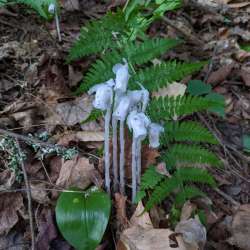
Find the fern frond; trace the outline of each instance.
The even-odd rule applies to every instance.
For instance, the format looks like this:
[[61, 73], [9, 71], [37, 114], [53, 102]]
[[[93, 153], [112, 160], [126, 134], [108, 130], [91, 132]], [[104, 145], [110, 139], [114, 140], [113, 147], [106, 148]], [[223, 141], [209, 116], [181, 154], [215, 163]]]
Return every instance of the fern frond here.
[[164, 128], [164, 132], [161, 137], [161, 145], [165, 145], [169, 143], [174, 141], [179, 142], [183, 141], [198, 142], [209, 143], [214, 144], [218, 144], [218, 142], [212, 133], [207, 129], [197, 122], [191, 121], [177, 122], [171, 121], [166, 123]]
[[160, 185], [156, 186], [149, 199], [145, 206], [145, 210], [148, 211], [156, 204], [158, 204], [163, 201], [162, 200], [166, 198], [177, 188], [179, 188], [179, 182], [178, 178], [174, 177], [170, 177], [172, 178], [167, 178], [160, 183]]
[[199, 168], [191, 167], [181, 167], [183, 168], [179, 168], [174, 174], [174, 176], [179, 180], [179, 184], [180, 182], [187, 183], [198, 183], [210, 185], [211, 187], [215, 187], [216, 185], [216, 183], [213, 177], [207, 170]]
[[145, 88], [149, 90], [150, 91], [154, 91], [168, 85], [169, 83], [183, 79], [184, 77], [193, 73], [200, 70], [207, 62], [189, 63], [181, 63], [174, 61], [170, 62], [162, 63], [160, 65], [152, 66], [141, 70], [135, 75], [131, 78], [131, 82], [135, 83], [134, 84], [133, 87], [136, 87], [136, 82], [139, 82], [143, 84]]
[[170, 49], [175, 47], [181, 43], [181, 41], [182, 40], [157, 38], [158, 39], [149, 39], [144, 41], [140, 43], [139, 42], [133, 43], [129, 43], [125, 48], [125, 55], [132, 64], [139, 65], [143, 64], [153, 59], [158, 57]]
[[187, 95], [182, 96], [174, 97], [165, 97], [153, 98], [150, 103], [147, 110], [149, 115], [155, 122], [163, 120], [176, 119], [180, 116], [185, 115], [189, 115], [195, 112], [203, 111], [212, 108], [219, 108], [224, 106], [223, 102], [218, 100], [211, 100], [205, 97], [193, 96]]
[[140, 191], [137, 194], [136, 202], [137, 200], [137, 202], [141, 200], [141, 199], [145, 197], [146, 193], [145, 194], [145, 190], [149, 189], [153, 189], [164, 177], [164, 175], [159, 174], [155, 169], [155, 167], [154, 166], [150, 166], [145, 172], [142, 176], [141, 179]]
[[81, 29], [80, 36], [71, 49], [68, 58], [67, 62], [81, 58], [85, 56], [98, 53], [109, 48], [115, 48], [119, 46], [118, 42], [124, 34], [126, 30], [126, 25], [125, 21], [124, 16], [121, 11], [114, 14], [109, 13], [103, 17], [99, 20], [90, 21], [86, 26]]
[[166, 162], [167, 166], [168, 167], [173, 168], [171, 167], [176, 167], [177, 164], [185, 165], [196, 164], [208, 164], [212, 166], [221, 166], [221, 162], [215, 154], [206, 149], [196, 145], [174, 144], [163, 154], [162, 159]]
[[192, 186], [186, 186], [176, 194], [174, 204], [176, 205], [174, 206], [179, 206], [179, 207], [183, 205], [186, 201], [192, 199], [192, 198], [201, 197], [205, 197], [206, 195], [206, 194], [196, 187]]

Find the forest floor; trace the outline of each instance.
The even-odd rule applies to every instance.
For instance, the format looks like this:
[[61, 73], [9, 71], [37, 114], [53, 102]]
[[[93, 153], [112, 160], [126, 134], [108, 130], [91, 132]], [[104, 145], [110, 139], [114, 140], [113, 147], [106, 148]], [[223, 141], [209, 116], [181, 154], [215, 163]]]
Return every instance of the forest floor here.
[[[26, 158], [22, 162], [31, 187], [32, 216], [34, 224], [31, 235], [27, 194], [29, 187], [22, 177], [13, 175], [13, 169], [9, 168], [6, 152], [0, 152], [0, 249], [29, 249], [32, 233], [36, 242], [36, 249], [66, 250], [72, 248], [63, 239], [58, 230], [55, 221], [55, 206], [60, 190], [75, 185], [85, 188], [92, 183], [102, 187], [103, 179], [102, 161], [100, 154], [103, 143], [103, 120], [81, 124], [87, 118], [91, 109], [91, 102], [86, 94], [76, 98], [72, 93], [81, 81], [93, 58], [88, 58], [69, 64], [65, 64], [65, 59], [72, 44], [78, 36], [81, 28], [89, 19], [99, 18], [108, 11], [122, 5], [124, 1], [114, 1], [106, 3], [102, 1], [72, 0], [62, 0], [61, 26], [62, 42], [58, 43], [55, 24], [52, 22], [46, 23], [31, 11], [19, 6], [13, 6], [0, 10], [0, 135], [8, 135], [17, 139], [20, 150], [26, 152]], [[180, 37], [185, 40], [184, 44], [164, 55], [164, 59], [173, 59], [185, 61], [199, 61], [210, 60], [208, 65], [199, 73], [183, 80], [184, 85], [191, 79], [200, 79], [213, 86], [214, 91], [223, 95], [226, 101], [225, 118], [204, 113], [193, 118], [200, 121], [218, 138], [220, 145], [213, 148], [224, 164], [224, 168], [211, 170], [219, 185], [216, 190], [208, 190], [208, 197], [212, 204], [212, 209], [207, 216], [207, 241], [205, 249], [229, 250], [240, 249], [240, 243], [231, 244], [229, 238], [236, 233], [232, 229], [232, 219], [237, 220], [237, 234], [250, 250], [250, 240], [246, 233], [250, 231], [250, 202], [250, 154], [250, 111], [250, 52], [240, 49], [242, 45], [250, 44], [250, 5], [248, 1], [220, 1], [215, 0], [193, 1], [189, 0], [184, 7], [174, 12], [169, 12], [164, 19], [153, 24], [149, 30], [149, 35], [175, 38]], [[60, 144], [67, 147], [75, 147], [80, 151], [78, 159], [64, 161], [61, 156], [50, 154], [39, 161], [38, 156], [26, 142], [30, 135], [41, 140], [38, 135], [46, 131], [50, 134], [50, 139], [45, 144]], [[124, 198], [118, 197], [115, 202], [114, 211], [109, 229], [102, 242], [99, 249], [115, 249], [122, 227], [131, 215], [131, 211], [124, 211]], [[154, 151], [144, 152], [143, 161], [144, 166], [154, 163], [158, 154]], [[166, 217], [160, 219], [156, 209], [151, 217], [154, 223], [163, 228], [167, 226]], [[17, 175], [22, 175], [22, 170], [16, 170]], [[239, 217], [235, 218], [236, 212]]]

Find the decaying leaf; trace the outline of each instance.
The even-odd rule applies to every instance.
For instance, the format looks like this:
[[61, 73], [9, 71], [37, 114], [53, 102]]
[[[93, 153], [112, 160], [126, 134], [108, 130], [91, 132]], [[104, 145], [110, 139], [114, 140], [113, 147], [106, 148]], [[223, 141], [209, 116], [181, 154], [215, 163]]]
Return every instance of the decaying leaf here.
[[131, 227], [123, 232], [117, 246], [118, 250], [151, 250], [155, 249], [160, 250], [186, 250], [186, 249], [182, 240], [181, 236], [177, 236], [176, 239], [178, 245], [177, 247], [175, 242], [171, 243], [172, 242], [169, 237], [175, 233], [169, 229], [146, 229], [139, 227]]
[[166, 97], [164, 96], [172, 97], [183, 96], [185, 93], [187, 86], [183, 84], [176, 82], [170, 84], [166, 87], [162, 88], [158, 91], [154, 93], [153, 94], [154, 97]]
[[195, 250], [204, 249], [204, 248], [206, 241], [206, 228], [199, 222], [201, 221], [192, 218], [190, 219], [181, 221], [177, 224], [175, 228], [175, 232], [181, 234], [187, 250]]
[[115, 200], [116, 214], [118, 227], [122, 230], [129, 227], [128, 226], [129, 222], [126, 213], [126, 205], [127, 197], [126, 197], [119, 193], [115, 193]]
[[75, 157], [74, 159], [70, 160], [67, 161], [63, 163], [60, 172], [59, 177], [56, 182], [56, 185], [60, 186], [64, 188], [73, 187], [77, 187], [83, 189], [84, 189], [90, 185], [92, 181], [91, 180], [95, 169], [93, 164], [89, 163], [89, 159], [82, 157]]
[[231, 224], [232, 237], [227, 241], [230, 243], [242, 249], [247, 250], [249, 249], [250, 243], [250, 204], [245, 204], [240, 206], [233, 218], [232, 225]]
[[138, 204], [136, 209], [133, 215], [130, 220], [130, 222], [132, 226], [139, 226], [145, 229], [151, 229], [153, 228], [153, 224], [152, 223], [148, 212], [144, 212], [143, 214], [144, 208], [144, 207], [141, 201]]
[[0, 173], [0, 190], [4, 190], [8, 189], [12, 186], [15, 181], [15, 175], [14, 171], [9, 170], [11, 169], [8, 169], [4, 170], [4, 171]]
[[7, 234], [10, 230], [18, 221], [18, 216], [17, 212], [22, 209], [24, 205], [23, 202], [23, 198], [21, 194], [22, 193], [3, 193], [1, 194], [0, 195], [0, 235], [3, 234]]
[[61, 145], [66, 146], [68, 145], [70, 141], [81, 142], [103, 142], [104, 140], [104, 132], [100, 131], [96, 132], [92, 131], [76, 131], [78, 132], [69, 133], [64, 135], [59, 139], [58, 144]]
[[45, 183], [40, 183], [34, 184], [36, 183], [32, 183], [30, 184], [31, 188], [31, 195], [32, 199], [33, 199], [37, 202], [41, 204], [45, 204], [49, 202], [51, 200], [49, 200], [47, 191], [45, 190], [46, 186]]

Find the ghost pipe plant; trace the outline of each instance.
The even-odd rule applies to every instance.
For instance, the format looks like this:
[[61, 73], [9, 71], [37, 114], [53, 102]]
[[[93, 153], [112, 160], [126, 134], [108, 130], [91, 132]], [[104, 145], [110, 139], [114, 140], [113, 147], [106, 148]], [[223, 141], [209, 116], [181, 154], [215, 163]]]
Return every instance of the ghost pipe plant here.
[[58, 39], [60, 43], [62, 39], [61, 36], [60, 25], [58, 13], [58, 9], [55, 3], [51, 3], [48, 7], [48, 12], [53, 15], [55, 16], [56, 26], [58, 38]]
[[114, 83], [113, 79], [110, 79], [110, 80], [104, 83], [98, 84], [92, 87], [88, 92], [90, 95], [95, 93], [95, 98], [93, 102], [93, 106], [97, 109], [99, 109], [103, 111], [106, 111], [105, 118], [105, 137], [104, 141], [105, 163], [105, 186], [108, 193], [110, 193], [110, 173], [109, 168], [110, 170], [109, 149], [109, 126], [111, 118], [111, 114], [113, 99], [113, 89]]

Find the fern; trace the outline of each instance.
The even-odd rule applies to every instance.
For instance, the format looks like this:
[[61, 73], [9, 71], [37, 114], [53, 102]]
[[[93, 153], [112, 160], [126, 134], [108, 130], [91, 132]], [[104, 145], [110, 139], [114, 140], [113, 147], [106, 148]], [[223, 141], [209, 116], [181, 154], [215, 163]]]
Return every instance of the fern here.
[[199, 189], [197, 187], [191, 186], [186, 186], [188, 187], [183, 187], [183, 189], [178, 193], [177, 194], [175, 198], [174, 205], [176, 207], [181, 207], [186, 201], [191, 199], [193, 198], [200, 197], [204, 197], [206, 196], [204, 192], [203, 192]]
[[182, 122], [169, 122], [165, 124], [164, 132], [161, 137], [161, 145], [165, 145], [170, 143], [174, 141], [179, 142], [185, 141], [194, 142], [201, 142], [213, 144], [218, 144], [218, 142], [215, 138], [213, 134], [211, 134], [209, 130], [204, 127], [197, 122], [191, 121], [190, 121]]
[[121, 12], [114, 13], [116, 14], [109, 13], [103, 17], [99, 20], [91, 21], [87, 24], [81, 30], [80, 36], [71, 49], [68, 58], [68, 62], [74, 60], [78, 59], [85, 56], [99, 53], [109, 48], [115, 48], [119, 46], [119, 42], [125, 34], [126, 26], [123, 13]]
[[213, 166], [219, 166], [221, 165], [221, 161], [219, 160], [215, 154], [204, 148], [202, 148], [196, 145], [174, 144], [166, 151], [162, 157], [166, 163], [168, 168], [173, 168], [173, 167], [178, 165], [179, 164], [183, 165], [198, 164], [209, 164]]
[[[143, 83], [144, 87], [151, 91], [157, 90], [165, 86], [174, 81], [176, 81], [180, 80], [189, 75], [201, 69], [207, 62], [189, 63], [182, 63], [174, 61], [170, 62], [164, 63], [162, 63], [159, 65], [149, 67], [145, 69], [140, 70], [137, 74], [132, 77], [131, 81], [135, 83], [135, 81], [136, 83], [137, 81]], [[135, 87], [137, 86], [134, 84], [134, 88]]]
[[189, 115], [195, 112], [203, 111], [208, 109], [211, 108], [217, 108], [223, 106], [223, 104], [221, 101], [213, 100], [209, 99], [205, 97], [192, 96], [184, 95], [186, 96], [170, 97], [164, 97], [154, 98], [150, 103], [148, 107], [148, 113], [152, 120], [157, 121], [166, 120], [177, 119], [177, 117], [184, 115]]
[[[122, 61], [122, 58], [127, 58], [131, 64], [135, 67], [147, 62], [156, 57], [164, 53], [168, 50], [180, 44], [180, 40], [170, 39], [150, 39], [152, 40], [147, 40], [143, 42], [137, 43], [129, 43], [126, 45], [124, 45], [124, 49], [121, 53], [117, 50], [113, 50], [112, 52], [106, 54], [99, 59], [94, 63], [92, 65], [89, 71], [86, 75], [83, 82], [78, 90], [81, 93], [86, 91], [92, 86], [97, 83], [103, 82], [110, 78], [114, 76], [112, 69], [113, 65]], [[130, 83], [130, 86], [133, 81], [133, 77]]]
[[179, 179], [180, 182], [189, 183], [193, 182], [195, 183], [199, 183], [206, 184], [212, 187], [216, 187], [216, 183], [213, 177], [207, 170], [199, 168], [191, 167], [182, 167], [184, 168], [180, 168], [175, 172], [174, 176]]

